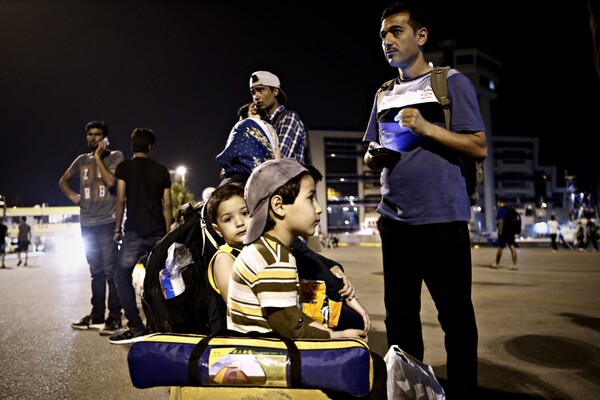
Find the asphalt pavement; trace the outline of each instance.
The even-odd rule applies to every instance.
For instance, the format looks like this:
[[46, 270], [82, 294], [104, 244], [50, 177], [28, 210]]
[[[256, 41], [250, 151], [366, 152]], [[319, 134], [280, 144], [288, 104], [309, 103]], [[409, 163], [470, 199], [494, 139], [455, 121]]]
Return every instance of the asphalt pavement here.
[[[525, 400], [534, 399], [563, 400], [600, 399], [600, 253], [560, 250], [556, 253], [547, 248], [518, 248], [519, 271], [510, 271], [510, 254], [506, 250], [499, 270], [488, 268], [494, 259], [495, 247], [473, 248], [473, 296], [479, 328], [479, 399]], [[131, 383], [127, 361], [128, 345], [112, 345], [98, 333], [72, 330], [69, 325], [90, 311], [89, 270], [82, 254], [37, 253], [31, 256], [27, 267], [17, 267], [14, 255], [7, 256], [6, 269], [0, 269], [0, 398], [6, 400], [68, 400], [91, 399], [168, 400], [168, 388], [136, 389]], [[357, 289], [360, 300], [370, 312], [374, 324], [368, 340], [372, 349], [382, 355], [386, 352], [383, 299], [383, 280], [380, 248], [369, 244], [347, 246], [323, 250], [323, 254], [342, 263]], [[445, 378], [445, 356], [442, 333], [428, 292], [424, 288], [422, 315], [426, 348], [424, 361], [431, 365], [442, 385]]]

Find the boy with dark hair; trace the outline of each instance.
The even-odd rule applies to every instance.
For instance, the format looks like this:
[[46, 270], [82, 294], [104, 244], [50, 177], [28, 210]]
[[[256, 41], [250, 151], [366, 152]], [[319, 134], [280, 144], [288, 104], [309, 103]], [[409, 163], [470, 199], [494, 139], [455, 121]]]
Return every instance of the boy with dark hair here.
[[[316, 199], [316, 183], [320, 178], [320, 173], [312, 167], [303, 165], [290, 158], [266, 161], [253, 171], [245, 187], [245, 198], [250, 218], [243, 242], [245, 246], [234, 262], [228, 289], [227, 328], [246, 333], [254, 331], [264, 333], [274, 332], [289, 339], [314, 338], [322, 339], [351, 337], [367, 339], [366, 331], [359, 329], [349, 329], [334, 331], [314, 321], [298, 308], [298, 273], [295, 260], [290, 247], [296, 236], [307, 237], [313, 235], [320, 220], [321, 209]], [[373, 388], [369, 398], [386, 398], [386, 370], [382, 357], [372, 352], [375, 371]]]

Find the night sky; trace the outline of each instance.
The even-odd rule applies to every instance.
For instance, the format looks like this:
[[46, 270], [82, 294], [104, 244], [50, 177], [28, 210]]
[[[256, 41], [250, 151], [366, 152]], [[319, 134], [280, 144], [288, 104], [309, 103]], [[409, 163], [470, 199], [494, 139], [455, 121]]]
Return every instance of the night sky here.
[[[251, 99], [248, 86], [249, 76], [254, 70], [268, 70], [278, 75], [288, 98], [288, 108], [298, 111], [308, 130], [365, 130], [376, 88], [398, 73], [387, 64], [380, 46], [379, 33], [381, 11], [392, 2], [369, 1], [358, 7], [349, 7], [347, 2], [293, 2], [275, 1], [228, 2], [128, 1], [0, 1], [0, 131], [2, 154], [0, 158], [0, 194], [6, 195], [10, 204], [29, 206], [36, 204], [71, 205], [56, 183], [76, 156], [87, 151], [84, 127], [89, 120], [103, 119], [109, 123], [111, 147], [122, 150], [127, 158], [131, 157], [129, 137], [134, 127], [149, 127], [157, 133], [154, 158], [173, 169], [182, 164], [190, 169], [185, 181], [198, 200], [204, 187], [218, 185], [218, 169], [214, 158], [222, 149], [236, 118], [237, 107]], [[441, 39], [455, 39], [459, 48], [475, 47], [502, 61], [498, 98], [492, 102], [492, 134], [499, 136], [535, 136], [540, 138], [542, 164], [557, 165], [559, 177], [566, 168], [576, 178], [577, 186], [596, 195], [598, 183], [598, 147], [600, 103], [600, 82], [595, 72], [586, 1], [575, 0], [555, 9], [543, 1], [528, 2], [527, 8], [539, 8], [535, 11], [517, 9], [518, 2], [490, 1], [473, 8], [443, 1], [437, 8], [426, 51], [434, 50]]]

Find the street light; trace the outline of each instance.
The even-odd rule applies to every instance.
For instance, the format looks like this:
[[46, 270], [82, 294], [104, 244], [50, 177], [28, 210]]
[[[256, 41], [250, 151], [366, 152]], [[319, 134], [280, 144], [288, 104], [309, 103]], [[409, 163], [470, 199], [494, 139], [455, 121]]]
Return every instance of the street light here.
[[178, 166], [176, 170], [176, 174], [181, 176], [182, 178], [182, 186], [185, 187], [185, 177], [187, 170], [185, 166]]

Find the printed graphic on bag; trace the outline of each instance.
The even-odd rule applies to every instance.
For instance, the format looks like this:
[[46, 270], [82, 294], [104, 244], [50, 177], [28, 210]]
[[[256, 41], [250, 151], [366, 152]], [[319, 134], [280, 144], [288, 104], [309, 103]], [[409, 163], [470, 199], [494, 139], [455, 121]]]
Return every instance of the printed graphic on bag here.
[[211, 347], [208, 360], [209, 382], [203, 383], [208, 385], [259, 386], [284, 387], [287, 386], [287, 376], [286, 372], [288, 360], [287, 351], [275, 349], [260, 349], [248, 347]]
[[323, 324], [331, 328], [337, 327], [342, 307], [342, 303], [331, 300], [326, 293], [326, 285], [324, 281], [318, 280], [300, 280], [300, 302], [302, 306], [302, 311], [312, 318], [315, 321]]

